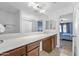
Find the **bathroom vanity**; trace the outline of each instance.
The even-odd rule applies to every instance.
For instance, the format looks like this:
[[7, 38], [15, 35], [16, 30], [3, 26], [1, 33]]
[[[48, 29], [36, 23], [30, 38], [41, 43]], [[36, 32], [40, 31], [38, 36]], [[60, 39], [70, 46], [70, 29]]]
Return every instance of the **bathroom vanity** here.
[[58, 35], [54, 35], [52, 36], [46, 37], [46, 38], [42, 40], [42, 46], [43, 50], [49, 53], [50, 52], [56, 48], [57, 43], [57, 39], [56, 36]]
[[9, 51], [2, 53], [1, 56], [38, 56], [39, 54], [39, 42], [41, 41], [36, 41], [38, 42], [34, 42], [27, 45], [22, 46], [18, 48], [13, 49]]
[[[5, 42], [1, 44], [0, 45], [0, 56], [39, 56], [40, 54], [39, 55], [40, 49], [40, 41], [42, 41], [42, 49], [47, 52], [49, 53], [50, 52], [54, 49], [55, 49], [56, 45], [56, 34], [52, 35], [53, 34], [47, 34], [41, 33], [43, 34], [39, 34], [34, 37], [32, 34], [32, 36], [28, 36], [24, 37], [26, 36], [18, 38], [13, 40], [13, 39], [8, 41], [8, 40]], [[9, 42], [11, 43], [8, 43]], [[12, 44], [12, 42], [13, 42], [13, 43]], [[6, 45], [6, 43], [7, 43], [7, 44]]]

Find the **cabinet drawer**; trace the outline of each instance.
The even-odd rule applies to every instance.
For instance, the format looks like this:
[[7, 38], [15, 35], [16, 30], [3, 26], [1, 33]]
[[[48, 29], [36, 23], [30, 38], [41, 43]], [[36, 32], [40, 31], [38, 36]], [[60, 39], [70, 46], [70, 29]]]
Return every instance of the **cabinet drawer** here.
[[27, 53], [27, 56], [39, 56], [39, 47], [38, 47], [33, 50]]
[[25, 46], [18, 48], [7, 52], [2, 54], [2, 56], [21, 56], [26, 55], [26, 51]]
[[27, 45], [26, 48], [27, 46], [27, 52], [28, 52], [35, 48], [39, 46], [40, 42], [38, 41]]

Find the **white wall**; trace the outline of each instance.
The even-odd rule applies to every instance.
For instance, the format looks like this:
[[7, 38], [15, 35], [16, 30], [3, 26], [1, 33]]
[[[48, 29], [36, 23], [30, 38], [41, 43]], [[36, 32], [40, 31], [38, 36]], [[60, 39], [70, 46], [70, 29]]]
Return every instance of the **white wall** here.
[[62, 23], [66, 23], [74, 21], [73, 20], [73, 13], [70, 14], [62, 15], [60, 19], [61, 24]]
[[10, 33], [19, 32], [19, 24], [18, 20], [19, 22], [19, 17], [17, 13], [15, 14], [3, 11], [0, 11], [0, 23], [7, 26], [5, 27], [6, 29], [5, 33]]

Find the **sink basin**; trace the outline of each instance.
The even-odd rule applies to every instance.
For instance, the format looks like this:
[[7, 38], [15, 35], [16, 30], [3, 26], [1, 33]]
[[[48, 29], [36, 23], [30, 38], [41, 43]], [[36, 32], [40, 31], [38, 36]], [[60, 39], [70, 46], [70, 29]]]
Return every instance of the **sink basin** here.
[[3, 40], [0, 40], [0, 44], [4, 42]]

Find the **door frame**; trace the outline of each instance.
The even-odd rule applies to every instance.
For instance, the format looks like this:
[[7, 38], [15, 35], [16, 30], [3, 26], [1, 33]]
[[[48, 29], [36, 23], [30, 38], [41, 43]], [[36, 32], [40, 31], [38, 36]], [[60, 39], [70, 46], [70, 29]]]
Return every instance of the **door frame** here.
[[77, 5], [74, 5], [73, 10], [73, 35], [74, 33], [73, 38], [73, 54], [74, 56], [78, 56], [79, 54], [79, 49], [78, 45], [79, 39], [79, 33], [78, 35], [79, 31], [78, 32], [79, 28], [78, 25], [79, 25], [78, 21], [79, 17], [79, 4], [75, 4]]

